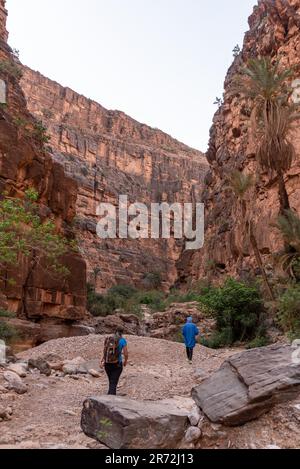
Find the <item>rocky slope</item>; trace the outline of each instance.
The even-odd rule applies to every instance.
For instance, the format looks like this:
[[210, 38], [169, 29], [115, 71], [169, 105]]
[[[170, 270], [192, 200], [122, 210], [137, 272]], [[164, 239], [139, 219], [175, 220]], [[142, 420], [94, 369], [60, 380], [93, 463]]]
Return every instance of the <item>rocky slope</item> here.
[[[81, 413], [84, 401], [90, 397], [102, 399], [107, 390], [107, 380], [105, 374], [98, 369], [99, 359], [103, 349], [104, 337], [91, 335], [86, 337], [63, 339], [52, 341], [19, 355], [18, 360], [25, 362], [30, 359], [30, 371], [21, 372], [24, 377], [20, 379], [5, 375], [4, 369], [0, 369], [0, 448], [73, 448], [104, 448], [100, 444], [86, 437], [82, 432], [80, 426]], [[191, 389], [206, 382], [207, 378], [214, 375], [224, 361], [240, 351], [236, 349], [213, 351], [200, 346], [196, 347], [193, 367], [186, 363], [184, 345], [162, 340], [128, 336], [130, 358], [128, 366], [122, 376], [118, 394], [134, 401], [143, 401], [146, 409], [154, 402], [171, 399], [170, 404], [176, 404], [177, 411], [189, 409], [193, 404], [191, 397]], [[201, 437], [194, 443], [185, 443], [184, 447], [211, 448], [239, 448], [248, 449], [272, 447], [289, 448], [297, 448], [300, 444], [300, 402], [298, 394], [293, 401], [280, 404], [258, 420], [233, 428], [210, 422], [207, 418], [201, 418]], [[46, 359], [52, 366], [51, 376], [47, 376], [50, 369], [35, 361], [39, 358]], [[234, 388], [230, 396], [233, 403], [239, 398], [239, 389]], [[295, 376], [299, 382], [299, 376], [295, 367]], [[138, 413], [134, 411], [134, 418], [138, 419]], [[116, 401], [116, 410], [120, 411], [119, 405]], [[223, 379], [223, 387], [228, 384]], [[21, 369], [12, 368], [20, 373]], [[265, 350], [260, 350], [262, 357]], [[243, 373], [248, 371], [244, 366]], [[33, 366], [39, 366], [39, 371]]]
[[101, 105], [65, 88], [24, 66], [24, 75], [21, 83], [30, 111], [45, 124], [51, 137], [51, 145], [54, 160], [63, 164], [68, 175], [78, 182], [79, 192], [76, 206], [77, 222], [77, 231], [88, 267], [91, 282], [95, 284], [100, 292], [118, 283], [140, 285], [146, 273], [159, 272], [163, 279], [165, 288], [171, 285], [177, 280], [176, 263], [183, 249], [183, 243], [172, 240], [147, 240], [133, 241], [120, 239], [114, 240], [101, 240], [96, 234], [96, 209], [100, 202], [108, 202], [117, 205], [119, 195], [128, 195], [130, 201], [144, 203], [149, 207], [151, 202], [184, 202], [201, 201], [200, 194], [203, 189], [203, 182], [208, 166], [203, 154], [184, 145], [162, 132], [139, 123], [121, 112], [105, 110]]
[[[247, 213], [255, 222], [257, 241], [266, 266], [274, 263], [273, 254], [282, 249], [282, 239], [276, 229], [271, 226], [278, 216], [279, 204], [277, 180], [269, 177], [260, 171], [255, 160], [255, 150], [248, 131], [249, 114], [245, 102], [239, 98], [232, 98], [229, 93], [233, 78], [244, 60], [261, 55], [269, 55], [280, 60], [282, 67], [296, 66], [299, 71], [300, 59], [300, 0], [260, 0], [249, 20], [250, 29], [246, 34], [242, 51], [229, 70], [225, 83], [224, 103], [216, 113], [211, 131], [209, 149], [207, 153], [210, 169], [206, 177], [206, 186], [203, 197], [207, 212], [206, 248], [190, 258], [183, 259], [181, 266], [182, 277], [192, 275], [194, 279], [200, 278], [214, 268], [213, 274], [244, 274], [257, 268], [251, 248], [243, 240], [240, 209], [235, 197], [228, 188], [227, 177], [235, 168], [258, 176], [255, 189], [247, 204]], [[298, 157], [286, 177], [286, 183], [291, 206], [300, 213], [300, 133], [297, 129], [292, 137]], [[238, 272], [237, 261], [241, 253], [244, 260], [243, 265]]]
[[[0, 192], [6, 191], [10, 197], [24, 197], [24, 192], [31, 187], [35, 188], [39, 193], [40, 212], [43, 219], [53, 218], [59, 232], [64, 233], [71, 238], [75, 236], [70, 227], [76, 211], [77, 187], [76, 182], [66, 176], [63, 167], [54, 161], [45, 150], [41, 141], [35, 133], [36, 122], [27, 109], [25, 98], [20, 86], [18, 77], [19, 69], [7, 42], [5, 1], [1, 0], [0, 5], [0, 73], [1, 97], [2, 103], [0, 109]], [[38, 320], [42, 318], [49, 318], [76, 320], [85, 317], [86, 291], [86, 265], [81, 256], [73, 253], [65, 256], [64, 263], [70, 269], [70, 274], [65, 282], [48, 274], [39, 265], [31, 270], [30, 259], [20, 259], [19, 265], [8, 274], [17, 280], [14, 285], [2, 280], [0, 284], [1, 298], [1, 307], [7, 307], [23, 318]], [[20, 123], [26, 122], [27, 131], [23, 133]], [[1, 278], [9, 277], [7, 272], [1, 272]]]

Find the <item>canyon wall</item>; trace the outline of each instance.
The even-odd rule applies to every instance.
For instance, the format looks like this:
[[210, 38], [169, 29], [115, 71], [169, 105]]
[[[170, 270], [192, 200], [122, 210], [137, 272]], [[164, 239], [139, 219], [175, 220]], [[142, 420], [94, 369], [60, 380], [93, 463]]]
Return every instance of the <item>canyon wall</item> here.
[[101, 240], [96, 233], [97, 216], [96, 211], [100, 202], [111, 203], [117, 206], [119, 195], [127, 195], [130, 202], [144, 203], [149, 207], [151, 202], [191, 202], [200, 201], [204, 178], [208, 167], [207, 162], [203, 154], [186, 146], [159, 130], [143, 125], [121, 112], [107, 110], [97, 103], [63, 87], [38, 73], [24, 66], [21, 84], [30, 110], [46, 126], [51, 137], [50, 143], [53, 159], [63, 165], [67, 174], [78, 183], [79, 191], [76, 207], [76, 233], [81, 245], [82, 253], [88, 264], [89, 281], [96, 285], [98, 292], [106, 290], [115, 284], [132, 284], [142, 287], [149, 273], [159, 273], [166, 289], [175, 283], [178, 277], [176, 265], [184, 249], [184, 242], [175, 240], [153, 240], [148, 239], [136, 240], [114, 239]]
[[[226, 77], [224, 101], [214, 117], [207, 157], [211, 168], [206, 176], [203, 200], [206, 206], [206, 244], [203, 250], [187, 258], [183, 257], [179, 270], [182, 279], [191, 277], [195, 280], [211, 275], [221, 277], [225, 274], [238, 275], [247, 275], [252, 272], [259, 274], [251, 247], [245, 240], [240, 205], [236, 198], [228, 187], [228, 178], [234, 169], [255, 175], [256, 183], [253, 192], [249, 194], [247, 202], [247, 216], [254, 220], [255, 230], [260, 252], [271, 276], [274, 263], [274, 255], [283, 249], [282, 237], [273, 224], [277, 220], [279, 211], [278, 181], [259, 169], [255, 156], [255, 146], [249, 131], [249, 111], [245, 101], [238, 97], [232, 97], [229, 90], [235, 76], [239, 69], [249, 58], [268, 55], [279, 60], [283, 68], [297, 66], [295, 70], [300, 70], [300, 0], [260, 0], [249, 19], [250, 30], [246, 33], [242, 51], [236, 58]], [[291, 137], [296, 149], [297, 157], [285, 179], [291, 207], [300, 213], [300, 134], [298, 121], [296, 130]], [[242, 255], [243, 263], [238, 262]], [[300, 78], [300, 74], [294, 76]]]
[[[52, 159], [40, 140], [34, 132], [36, 122], [27, 109], [25, 97], [19, 84], [20, 65], [7, 44], [5, 1], [1, 0], [0, 7], [0, 78], [1, 94], [0, 117], [0, 193], [6, 192], [11, 197], [24, 198], [25, 191], [29, 188], [35, 188], [39, 195], [39, 208], [41, 217], [45, 220], [52, 219], [57, 227], [57, 231], [72, 239], [74, 235], [71, 225], [76, 212], [77, 188], [76, 182], [65, 175], [63, 167]], [[31, 269], [31, 258], [19, 259], [19, 264], [8, 272], [2, 266], [0, 274], [0, 307], [8, 308], [17, 313], [19, 317], [36, 320], [43, 318], [55, 318], [61, 320], [80, 320], [86, 316], [86, 264], [80, 255], [72, 252], [67, 254], [62, 261], [70, 271], [70, 275], [63, 281], [44, 270], [41, 265]], [[23, 132], [19, 123], [26, 123], [27, 132]], [[10, 277], [15, 279], [14, 285], [6, 280]]]

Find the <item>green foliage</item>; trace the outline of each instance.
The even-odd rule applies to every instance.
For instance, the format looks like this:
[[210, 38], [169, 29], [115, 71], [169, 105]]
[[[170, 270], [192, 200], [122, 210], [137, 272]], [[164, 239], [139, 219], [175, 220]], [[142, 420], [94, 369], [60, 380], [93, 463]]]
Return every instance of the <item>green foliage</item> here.
[[234, 193], [237, 197], [242, 199], [248, 191], [253, 185], [253, 175], [251, 174], [245, 174], [237, 170], [236, 170], [234, 171], [233, 171], [228, 181], [230, 187]]
[[16, 79], [19, 80], [22, 78], [23, 74], [22, 70], [14, 61], [4, 60], [0, 60], [0, 72], [7, 74]]
[[123, 298], [126, 299], [132, 298], [137, 292], [136, 288], [133, 287], [129, 285], [124, 285], [120, 284], [113, 287], [109, 290], [109, 294], [113, 296], [118, 296]]
[[287, 210], [284, 215], [281, 215], [278, 220], [276, 227], [281, 231], [283, 237], [286, 244], [292, 249], [279, 257], [279, 262], [284, 271], [288, 273], [292, 277], [298, 281], [300, 278], [300, 219], [297, 213], [291, 210]]
[[16, 316], [13, 313], [2, 308], [0, 308], [0, 318], [12, 318]]
[[46, 270], [65, 277], [69, 272], [64, 265], [61, 264], [60, 259], [67, 251], [74, 248], [73, 242], [69, 242], [63, 237], [56, 232], [56, 228], [54, 222], [49, 219], [43, 223], [38, 213], [39, 209], [37, 202], [39, 196], [34, 189], [28, 189], [25, 194], [25, 200], [10, 198], [6, 195], [0, 201], [0, 266], [1, 270], [6, 270], [11, 268], [18, 264], [20, 256], [30, 257], [31, 261], [34, 265], [39, 265]]
[[257, 336], [255, 339], [247, 344], [246, 348], [249, 349], [259, 348], [267, 346], [271, 343], [270, 342], [267, 336]]
[[162, 278], [160, 273], [158, 272], [150, 272], [146, 274], [145, 275], [143, 281], [145, 288], [152, 289], [156, 289], [162, 286]]
[[222, 287], [210, 287], [204, 295], [200, 299], [200, 303], [204, 309], [216, 319], [217, 334], [210, 340], [215, 347], [220, 346], [231, 345], [238, 341], [245, 341], [255, 339], [260, 323], [261, 314], [263, 309], [263, 304], [261, 296], [256, 286], [247, 285], [230, 278], [225, 283]]
[[88, 284], [88, 298], [87, 307], [90, 313], [95, 316], [100, 316], [104, 317], [108, 315], [114, 314], [116, 310], [121, 309], [126, 313], [140, 315], [142, 305], [146, 305], [153, 311], [161, 311], [165, 309], [164, 294], [157, 291], [139, 291], [133, 287], [126, 285], [118, 285], [111, 288], [107, 293], [102, 295], [95, 292], [94, 286]]
[[0, 340], [2, 340], [7, 343], [10, 343], [18, 337], [18, 334], [15, 328], [2, 320], [0, 320]]
[[238, 45], [236, 45], [233, 50], [233, 55], [235, 58], [238, 57], [241, 52], [240, 46]]
[[283, 295], [279, 299], [278, 310], [279, 308], [278, 317], [278, 321], [279, 325], [283, 328], [283, 330], [293, 337], [297, 335], [299, 339], [300, 329], [300, 287], [299, 283], [294, 285], [290, 285]]
[[46, 144], [44, 143], [49, 143], [49, 142], [51, 138], [48, 134], [47, 136], [47, 129], [43, 124], [41, 121], [36, 121], [38, 122], [35, 122], [32, 133], [33, 137], [37, 139], [40, 142]]

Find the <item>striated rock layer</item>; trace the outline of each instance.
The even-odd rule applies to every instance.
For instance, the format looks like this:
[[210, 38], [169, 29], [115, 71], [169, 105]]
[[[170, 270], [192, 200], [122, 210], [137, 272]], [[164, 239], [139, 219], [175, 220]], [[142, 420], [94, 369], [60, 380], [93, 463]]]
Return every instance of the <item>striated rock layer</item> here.
[[[4, 8], [5, 2], [1, 1], [0, 8], [0, 64], [11, 63], [10, 69], [1, 67], [0, 76], [3, 94], [2, 98], [6, 100], [6, 104], [2, 104], [0, 108], [0, 192], [6, 191], [12, 197], [24, 197], [24, 192], [30, 187], [34, 187], [40, 195], [40, 211], [44, 219], [53, 218], [58, 231], [69, 237], [74, 237], [71, 226], [76, 211], [77, 186], [76, 182], [65, 175], [63, 167], [54, 161], [44, 148], [40, 140], [31, 132], [22, 132], [19, 122], [25, 122], [28, 129], [34, 129], [35, 121], [27, 109], [24, 95], [19, 84], [17, 73], [17, 64], [6, 42], [7, 38], [5, 23], [6, 16]], [[72, 253], [65, 256], [64, 263], [70, 270], [70, 274], [64, 282], [43, 270], [41, 266], [32, 268], [30, 259], [20, 259], [19, 264], [11, 273], [0, 271], [0, 306], [8, 308], [22, 317], [30, 319], [50, 318], [74, 320], [82, 319], [86, 313], [86, 264], [80, 255]], [[16, 279], [16, 283], [12, 285], [4, 279], [10, 276]]]
[[[255, 158], [255, 148], [249, 134], [249, 112], [245, 102], [239, 98], [232, 98], [228, 92], [234, 76], [243, 62], [252, 57], [268, 55], [280, 60], [282, 67], [299, 66], [295, 69], [300, 71], [300, 0], [260, 0], [249, 19], [250, 30], [246, 34], [242, 51], [229, 70], [225, 83], [224, 103], [217, 112], [214, 118], [207, 157], [210, 164], [210, 169], [206, 177], [206, 187], [202, 198], [206, 206], [206, 216], [207, 228], [205, 249], [192, 256], [183, 258], [180, 266], [182, 279], [190, 275], [196, 280], [213, 271], [213, 275], [222, 274], [246, 274], [250, 271], [256, 271], [257, 266], [250, 246], [244, 242], [240, 208], [235, 197], [228, 188], [227, 176], [235, 169], [258, 175], [254, 193], [250, 196], [247, 205], [247, 216], [254, 220], [258, 246], [266, 265], [273, 264], [273, 254], [281, 250], [283, 246], [280, 234], [272, 225], [279, 213], [278, 181], [261, 172]], [[292, 138], [297, 152], [297, 158], [286, 177], [286, 184], [291, 206], [300, 212], [300, 131], [296, 130]], [[238, 267], [240, 255], [244, 258], [243, 264]]]
[[46, 78], [40, 74], [24, 67], [24, 74], [21, 84], [25, 94], [30, 111], [47, 125], [54, 160], [63, 164], [68, 175], [78, 182], [79, 192], [76, 206], [77, 222], [77, 232], [88, 267], [91, 282], [95, 283], [98, 291], [103, 291], [117, 283], [141, 285], [146, 273], [157, 272], [161, 274], [165, 287], [172, 285], [177, 279], [176, 264], [183, 249], [183, 243], [172, 240], [101, 240], [96, 233], [96, 209], [100, 202], [108, 202], [117, 205], [119, 195], [128, 195], [130, 202], [141, 202], [149, 206], [151, 202], [185, 202], [200, 201], [200, 194], [203, 189], [203, 182], [208, 166], [203, 154], [184, 145], [162, 132], [139, 123], [121, 112], [106, 110], [100, 105]]

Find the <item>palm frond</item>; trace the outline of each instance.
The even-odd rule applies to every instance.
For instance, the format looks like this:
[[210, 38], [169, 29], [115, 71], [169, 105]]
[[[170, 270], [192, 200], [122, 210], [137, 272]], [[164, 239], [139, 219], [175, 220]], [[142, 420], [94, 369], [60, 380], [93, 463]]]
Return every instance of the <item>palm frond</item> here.
[[236, 196], [242, 199], [248, 191], [253, 185], [253, 175], [251, 174], [244, 174], [244, 173], [237, 170], [235, 170], [228, 179], [228, 184], [229, 188], [233, 191]]

